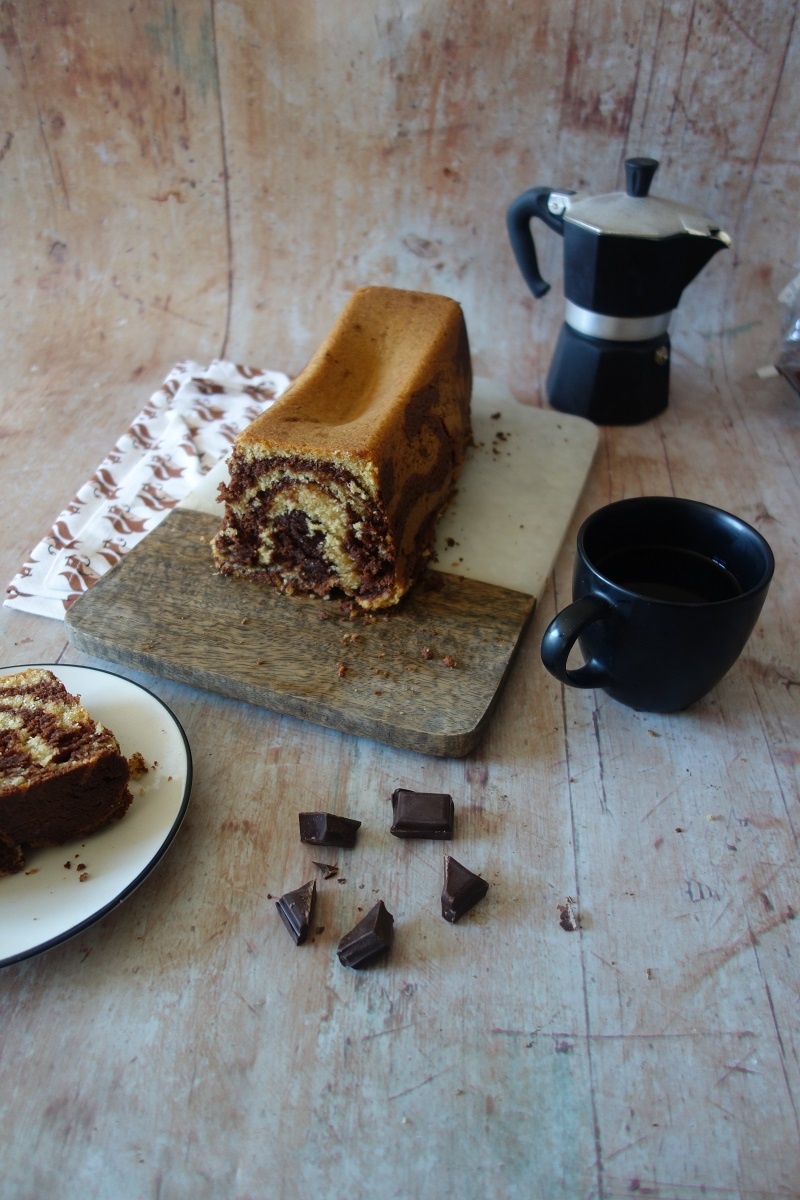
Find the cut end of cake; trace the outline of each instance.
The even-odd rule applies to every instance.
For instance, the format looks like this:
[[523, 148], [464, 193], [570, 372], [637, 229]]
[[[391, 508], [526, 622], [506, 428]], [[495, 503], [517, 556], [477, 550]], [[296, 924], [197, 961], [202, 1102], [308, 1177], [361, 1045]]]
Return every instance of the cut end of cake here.
[[219, 572], [264, 583], [283, 593], [344, 597], [369, 610], [394, 606], [420, 575], [431, 554], [437, 519], [450, 498], [471, 439], [470, 404], [472, 375], [466, 327], [459, 304], [447, 297], [375, 286], [356, 292], [311, 362], [283, 396], [238, 436], [229, 460], [230, 483], [220, 488], [226, 516], [211, 546]]
[[92, 834], [126, 812], [133, 799], [128, 787], [130, 768], [113, 733], [91, 717], [77, 696], [71, 695], [61, 681], [47, 668], [34, 667], [0, 678], [0, 874], [15, 873], [25, 867], [24, 848], [59, 845]]

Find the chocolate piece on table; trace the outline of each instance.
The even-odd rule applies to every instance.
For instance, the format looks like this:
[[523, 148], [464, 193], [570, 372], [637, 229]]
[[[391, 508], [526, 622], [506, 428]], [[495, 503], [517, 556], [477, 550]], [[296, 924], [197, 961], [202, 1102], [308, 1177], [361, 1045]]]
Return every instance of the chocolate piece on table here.
[[335, 877], [338, 873], [338, 866], [335, 864], [327, 863], [315, 860], [312, 860], [314, 865], [323, 873], [323, 879], [329, 879]]
[[351, 848], [355, 845], [357, 832], [361, 825], [360, 821], [322, 812], [300, 812], [299, 817], [300, 838], [302, 842], [315, 845]]
[[488, 891], [488, 882], [465, 867], [451, 856], [444, 855], [444, 884], [441, 896], [442, 915], [446, 921], [454, 923], [482, 899]]
[[397, 837], [446, 840], [452, 837], [454, 821], [454, 804], [451, 796], [447, 794], [421, 793], [399, 788], [392, 794], [393, 822], [390, 832]]
[[294, 891], [286, 893], [275, 903], [281, 917], [298, 946], [304, 943], [307, 937], [314, 910], [316, 895], [316, 883], [313, 879]]
[[355, 927], [342, 937], [338, 944], [337, 953], [340, 961], [343, 965], [358, 969], [364, 967], [389, 950], [393, 939], [393, 916], [386, 908], [383, 901], [379, 901], [358, 923]]

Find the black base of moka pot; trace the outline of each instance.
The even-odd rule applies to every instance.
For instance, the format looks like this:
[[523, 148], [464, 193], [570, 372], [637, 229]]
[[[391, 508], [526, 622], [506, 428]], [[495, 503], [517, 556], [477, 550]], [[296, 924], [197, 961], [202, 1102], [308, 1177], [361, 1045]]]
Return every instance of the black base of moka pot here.
[[565, 323], [561, 329], [546, 383], [548, 402], [556, 410], [587, 418], [598, 425], [634, 425], [647, 421], [664, 410], [668, 404], [670, 340], [667, 332], [646, 341], [620, 342], [590, 337], [577, 332]]

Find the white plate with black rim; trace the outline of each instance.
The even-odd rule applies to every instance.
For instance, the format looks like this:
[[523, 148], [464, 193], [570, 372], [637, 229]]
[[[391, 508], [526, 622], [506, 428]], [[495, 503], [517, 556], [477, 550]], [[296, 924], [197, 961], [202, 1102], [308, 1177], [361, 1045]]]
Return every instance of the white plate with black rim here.
[[67, 940], [108, 913], [131, 894], [159, 862], [178, 831], [188, 805], [192, 780], [192, 755], [184, 731], [170, 709], [150, 691], [129, 680], [98, 668], [50, 664], [25, 664], [0, 668], [2, 675], [25, 669], [27, 665], [43, 666], [52, 671], [71, 693], [78, 695], [91, 715], [114, 732], [125, 757], [140, 752], [149, 770], [130, 782], [133, 802], [123, 819], [90, 836], [58, 847], [26, 851], [25, 867], [21, 873], [0, 877], [0, 967], [18, 962]]

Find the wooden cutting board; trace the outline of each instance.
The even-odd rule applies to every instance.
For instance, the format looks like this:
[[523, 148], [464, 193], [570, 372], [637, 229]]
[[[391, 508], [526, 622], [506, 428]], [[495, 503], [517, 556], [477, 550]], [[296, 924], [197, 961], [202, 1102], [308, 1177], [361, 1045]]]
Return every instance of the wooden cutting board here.
[[220, 463], [199, 488], [72, 606], [66, 617], [69, 640], [76, 648], [101, 658], [384, 743], [433, 755], [463, 756], [477, 744], [490, 717], [519, 640], [549, 574], [583, 486], [597, 446], [597, 427], [580, 418], [519, 405], [503, 385], [476, 379], [472, 407], [476, 446], [469, 452], [455, 498], [437, 530], [437, 564], [394, 611], [348, 617], [337, 604], [308, 597], [288, 597], [215, 573], [208, 543], [222, 520], [215, 490], [226, 469]]

